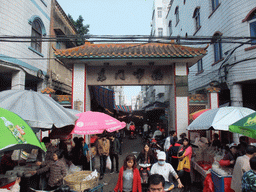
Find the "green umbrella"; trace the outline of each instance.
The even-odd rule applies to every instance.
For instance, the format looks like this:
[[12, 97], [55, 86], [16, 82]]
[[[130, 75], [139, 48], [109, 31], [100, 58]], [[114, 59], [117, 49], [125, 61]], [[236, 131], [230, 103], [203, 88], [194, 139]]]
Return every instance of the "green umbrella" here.
[[20, 149], [27, 150], [33, 149], [38, 148], [36, 149], [41, 149], [44, 151], [46, 151], [45, 145], [39, 141], [37, 137], [33, 131], [27, 123], [20, 117], [16, 114], [3, 108], [0, 108], [0, 139], [0, 152], [1, 152]]
[[229, 126], [229, 131], [233, 132], [238, 133], [251, 138], [255, 138], [256, 140], [256, 112], [253, 113], [243, 118]]

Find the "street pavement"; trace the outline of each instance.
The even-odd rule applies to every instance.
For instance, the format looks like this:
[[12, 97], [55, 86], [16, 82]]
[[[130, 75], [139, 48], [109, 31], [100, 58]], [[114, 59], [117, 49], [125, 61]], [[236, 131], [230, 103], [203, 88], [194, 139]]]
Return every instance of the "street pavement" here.
[[[142, 149], [143, 145], [142, 140], [138, 135], [137, 139], [129, 139], [128, 136], [127, 137], [123, 139], [122, 150], [122, 155], [119, 155], [119, 170], [123, 165], [123, 163], [126, 156], [130, 154], [134, 154], [134, 155], [138, 156], [138, 155]], [[118, 178], [118, 173], [116, 173], [110, 174], [110, 170], [106, 169], [106, 172], [103, 179], [98, 182], [102, 184], [105, 184], [102, 191], [107, 192], [113, 192], [114, 187], [115, 188]], [[200, 192], [203, 190], [199, 187], [201, 186], [197, 183], [192, 185], [191, 192]], [[100, 170], [100, 162], [98, 156], [96, 156], [95, 161], [95, 167], [99, 173]], [[171, 191], [173, 192], [181, 191], [176, 189], [176, 190]]]

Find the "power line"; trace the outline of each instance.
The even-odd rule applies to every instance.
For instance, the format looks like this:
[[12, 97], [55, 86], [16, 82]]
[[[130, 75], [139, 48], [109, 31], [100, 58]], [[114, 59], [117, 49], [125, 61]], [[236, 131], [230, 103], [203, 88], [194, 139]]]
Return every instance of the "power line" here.
[[77, 41], [82, 39], [91, 42], [119, 42], [144, 42], [167, 43], [175, 43], [173, 42], [167, 42], [173, 40], [178, 40], [178, 44], [188, 44], [194, 45], [198, 44], [221, 43], [233, 43], [246, 44], [250, 44], [250, 42], [245, 42], [240, 40], [256, 40], [256, 37], [243, 37], [213, 36], [215, 37], [207, 36], [188, 36], [184, 37], [178, 36], [169, 36], [155, 37], [143, 35], [120, 35], [116, 36], [112, 35], [72, 35], [64, 36], [66, 35], [60, 36], [44, 36], [40, 37], [32, 36], [13, 36], [5, 35], [0, 37], [0, 42], [16, 42], [23, 43], [35, 41], [44, 42], [58, 42], [73, 41], [71, 40]]

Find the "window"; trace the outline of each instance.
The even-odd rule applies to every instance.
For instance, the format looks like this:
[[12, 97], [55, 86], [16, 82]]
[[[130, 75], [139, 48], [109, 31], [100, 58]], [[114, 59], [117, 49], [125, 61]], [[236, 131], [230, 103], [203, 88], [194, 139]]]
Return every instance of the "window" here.
[[212, 11], [214, 11], [217, 7], [219, 4], [219, 0], [211, 0], [212, 2]]
[[45, 26], [44, 25], [42, 21], [39, 16], [33, 15], [28, 21], [28, 22], [31, 26], [31, 46], [28, 47], [30, 50], [43, 57], [42, 53], [42, 36], [45, 36], [46, 34]]
[[195, 19], [195, 28], [197, 31], [200, 27], [200, 8], [196, 8], [194, 12], [193, 18]]
[[[254, 7], [246, 16], [242, 21], [243, 22], [248, 22], [250, 31], [250, 36], [252, 37], [256, 37], [256, 7]], [[251, 39], [251, 43], [252, 45], [256, 45], [256, 39]]]
[[158, 12], [157, 10], [158, 14], [158, 18], [162, 18], [162, 8], [160, 7], [157, 8]]
[[61, 43], [61, 37], [57, 35], [56, 38], [57, 36], [56, 41], [56, 49], [61, 49], [61, 45], [62, 41]]
[[[252, 37], [256, 37], [256, 12], [254, 12], [254, 15], [249, 22], [250, 28], [250, 36]], [[256, 45], [256, 39], [252, 39], [251, 43], [252, 45]]]
[[170, 37], [172, 34], [172, 21], [169, 21], [169, 26], [168, 24], [169, 32]]
[[179, 7], [177, 6], [175, 10], [176, 22], [176, 26], [178, 24], [179, 20]]
[[41, 53], [42, 41], [42, 29], [40, 25], [40, 23], [37, 19], [33, 21], [32, 26], [32, 33], [31, 37], [32, 35], [31, 46], [32, 48], [40, 53]]
[[220, 39], [221, 35], [218, 33], [216, 33], [213, 37], [214, 53], [215, 62], [216, 62], [222, 59], [222, 50], [221, 37]]
[[198, 73], [203, 71], [203, 63], [201, 58], [197, 63], [198, 69]]
[[161, 37], [163, 36], [163, 28], [158, 28], [158, 36]]

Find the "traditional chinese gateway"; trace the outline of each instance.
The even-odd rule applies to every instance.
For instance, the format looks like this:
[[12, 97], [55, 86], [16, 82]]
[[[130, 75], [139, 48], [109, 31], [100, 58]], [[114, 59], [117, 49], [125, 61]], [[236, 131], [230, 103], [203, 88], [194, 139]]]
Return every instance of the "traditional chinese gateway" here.
[[54, 53], [58, 59], [59, 59], [69, 67], [73, 69], [72, 84], [72, 104], [73, 108], [80, 107], [81, 111], [87, 111], [91, 109], [91, 100], [88, 86], [92, 86], [99, 85], [103, 86], [140, 85], [170, 85], [170, 102], [169, 127], [175, 127], [178, 134], [184, 132], [189, 122], [188, 74], [188, 68], [194, 64], [203, 57], [207, 53], [206, 48], [195, 48], [178, 45], [173, 42], [167, 43], [143, 43], [121, 44], [93, 44], [87, 41], [84, 45], [73, 48], [60, 50], [56, 49]]

